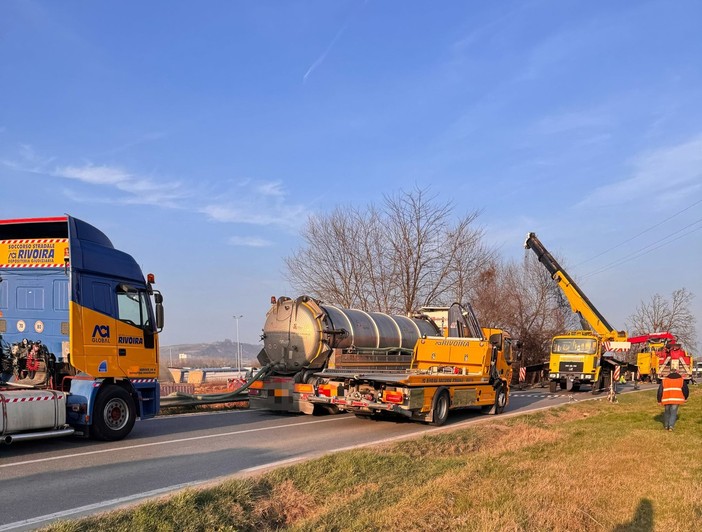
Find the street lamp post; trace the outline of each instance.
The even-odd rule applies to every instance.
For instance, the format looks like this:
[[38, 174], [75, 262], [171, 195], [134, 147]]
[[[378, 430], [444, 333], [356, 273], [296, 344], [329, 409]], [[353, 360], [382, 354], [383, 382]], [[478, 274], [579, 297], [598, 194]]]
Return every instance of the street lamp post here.
[[237, 370], [240, 371], [241, 369], [241, 354], [239, 338], [239, 319], [243, 317], [243, 315], [235, 315], [233, 316], [236, 321], [236, 331], [237, 353]]

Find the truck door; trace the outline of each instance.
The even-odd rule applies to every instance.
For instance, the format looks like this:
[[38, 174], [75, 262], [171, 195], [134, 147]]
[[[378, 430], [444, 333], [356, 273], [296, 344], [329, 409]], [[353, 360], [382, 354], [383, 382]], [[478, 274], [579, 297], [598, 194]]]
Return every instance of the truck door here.
[[117, 288], [117, 300], [118, 312], [116, 325], [117, 339], [117, 356], [119, 366], [128, 377], [156, 377], [158, 368], [158, 352], [155, 335], [155, 324], [147, 292], [142, 289], [138, 290], [126, 284], [119, 284]]

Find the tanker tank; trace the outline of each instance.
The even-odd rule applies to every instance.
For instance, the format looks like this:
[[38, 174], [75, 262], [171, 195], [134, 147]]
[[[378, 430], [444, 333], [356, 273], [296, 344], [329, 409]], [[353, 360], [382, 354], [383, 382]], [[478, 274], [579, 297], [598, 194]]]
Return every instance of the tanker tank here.
[[266, 316], [262, 337], [264, 345], [257, 358], [262, 365], [273, 364], [275, 372], [279, 374], [294, 374], [304, 369], [313, 370], [323, 369], [333, 350], [364, 351], [411, 352], [417, 340], [423, 336], [435, 336], [441, 333], [434, 322], [427, 318], [401, 316], [344, 308], [320, 302], [308, 296], [301, 296], [294, 300], [286, 297], [280, 297], [273, 303]]

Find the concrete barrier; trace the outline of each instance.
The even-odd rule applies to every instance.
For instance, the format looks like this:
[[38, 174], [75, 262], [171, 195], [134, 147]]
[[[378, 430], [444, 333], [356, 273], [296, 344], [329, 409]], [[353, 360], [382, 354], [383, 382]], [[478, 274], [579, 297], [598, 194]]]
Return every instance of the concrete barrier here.
[[187, 377], [187, 382], [193, 384], [201, 384], [205, 381], [205, 377], [206, 373], [202, 370], [189, 370]]

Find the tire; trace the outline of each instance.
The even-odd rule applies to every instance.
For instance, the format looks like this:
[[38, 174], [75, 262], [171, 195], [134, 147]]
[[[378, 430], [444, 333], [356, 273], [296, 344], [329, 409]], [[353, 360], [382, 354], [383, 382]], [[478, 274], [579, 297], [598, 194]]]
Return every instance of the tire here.
[[110, 441], [121, 440], [129, 434], [134, 426], [136, 415], [136, 410], [133, 399], [127, 391], [116, 385], [109, 385], [100, 391], [96, 400], [93, 411], [93, 422], [91, 434], [95, 439]]
[[504, 384], [500, 384], [496, 391], [494, 414], [498, 415], [504, 412], [507, 402], [507, 395], [506, 388]]
[[592, 384], [592, 389], [591, 391], [592, 395], [597, 395], [600, 391], [600, 380], [596, 381]]
[[611, 381], [611, 374], [601, 371], [600, 377], [593, 385], [591, 394], [595, 395], [601, 392], [609, 389]]
[[450, 399], [448, 392], [445, 390], [439, 390], [435, 396], [432, 411], [432, 421], [429, 423], [434, 426], [442, 426], [446, 421], [449, 415]]
[[555, 381], [550, 381], [549, 385], [549, 389], [550, 393], [556, 393], [557, 391], [558, 383]]
[[559, 382], [560, 389], [562, 390], [566, 390], [567, 388], [567, 380], [565, 379], [561, 379]]

